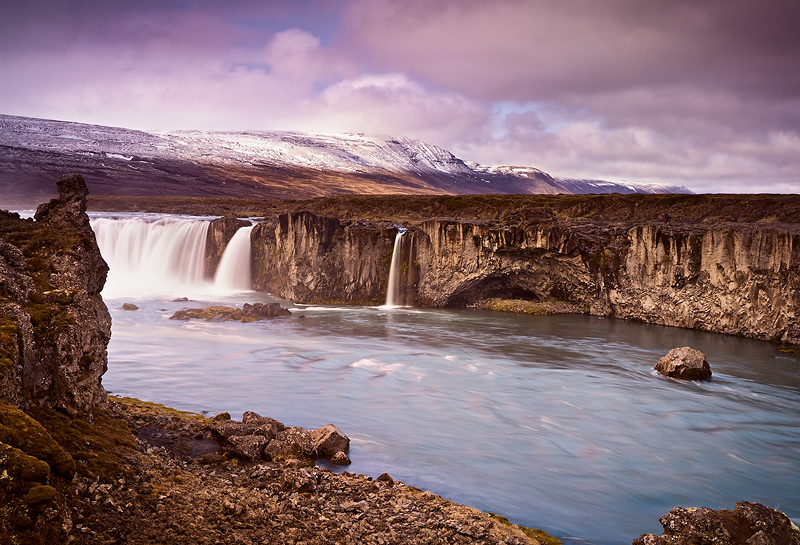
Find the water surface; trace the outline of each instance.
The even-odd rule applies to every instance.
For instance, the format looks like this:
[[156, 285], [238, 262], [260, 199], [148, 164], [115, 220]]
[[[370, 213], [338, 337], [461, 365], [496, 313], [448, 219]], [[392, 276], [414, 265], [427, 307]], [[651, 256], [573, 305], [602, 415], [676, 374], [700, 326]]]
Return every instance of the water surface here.
[[[226, 296], [195, 295], [196, 302], [170, 302], [171, 296], [107, 299], [114, 321], [105, 386], [110, 391], [209, 415], [228, 410], [237, 420], [246, 409], [309, 429], [333, 422], [352, 438], [349, 471], [377, 476], [385, 471], [405, 482], [529, 526], [543, 528], [571, 543], [627, 543], [644, 532], [662, 533], [658, 518], [677, 505], [733, 508], [738, 500], [758, 501], [798, 518], [800, 509], [800, 358], [779, 353], [773, 344], [695, 331], [581, 316], [534, 317], [468, 310], [290, 306], [293, 316], [249, 324], [170, 321], [168, 317], [177, 309], [214, 303], [237, 304], [270, 298], [252, 292]], [[682, 382], [658, 376], [652, 367], [669, 349], [689, 345], [706, 353], [714, 374], [710, 381]], [[142, 308], [134, 312], [119, 310], [129, 300]]]

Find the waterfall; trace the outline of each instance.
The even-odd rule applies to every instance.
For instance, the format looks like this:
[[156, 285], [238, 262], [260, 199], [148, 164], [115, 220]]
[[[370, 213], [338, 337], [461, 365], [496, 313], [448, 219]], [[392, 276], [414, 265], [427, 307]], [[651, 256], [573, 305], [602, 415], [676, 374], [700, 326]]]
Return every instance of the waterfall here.
[[215, 289], [223, 291], [245, 291], [252, 290], [251, 269], [251, 248], [250, 235], [254, 225], [238, 229], [224, 250], [215, 275], [214, 282]]
[[206, 238], [209, 221], [178, 219], [164, 219], [149, 221], [136, 217], [123, 220], [104, 218], [95, 218], [90, 221], [95, 232], [100, 250], [110, 269], [103, 294], [110, 297], [148, 295], [180, 295], [188, 290], [197, 291], [209, 286], [205, 276], [205, 258]]
[[387, 292], [386, 307], [395, 307], [400, 306], [400, 286], [401, 276], [399, 270], [401, 266], [402, 251], [401, 241], [406, 229], [402, 228], [398, 228], [398, 232], [395, 238], [390, 268]]

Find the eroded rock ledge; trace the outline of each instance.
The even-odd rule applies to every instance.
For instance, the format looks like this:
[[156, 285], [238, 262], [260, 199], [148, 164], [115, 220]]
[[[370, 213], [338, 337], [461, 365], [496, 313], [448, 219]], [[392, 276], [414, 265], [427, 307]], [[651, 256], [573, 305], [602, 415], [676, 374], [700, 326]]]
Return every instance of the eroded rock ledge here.
[[[479, 306], [489, 299], [516, 299], [593, 314], [744, 336], [800, 345], [800, 224], [779, 223], [714, 224], [665, 222], [618, 223], [552, 218], [542, 220], [496, 222], [436, 219], [404, 224], [409, 229], [401, 239], [400, 304], [428, 307]], [[252, 234], [255, 288], [300, 303], [382, 304], [386, 297], [391, 257], [398, 228], [391, 223], [333, 219], [308, 212], [292, 212], [258, 224]]]

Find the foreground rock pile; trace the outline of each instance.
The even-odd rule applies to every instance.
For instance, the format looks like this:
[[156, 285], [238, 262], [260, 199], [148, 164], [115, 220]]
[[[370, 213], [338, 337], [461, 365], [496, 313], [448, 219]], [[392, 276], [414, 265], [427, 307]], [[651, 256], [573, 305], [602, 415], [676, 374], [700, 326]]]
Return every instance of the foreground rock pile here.
[[[52, 543], [165, 544], [281, 544], [484, 543], [529, 544], [558, 542], [542, 532], [512, 525], [500, 517], [494, 517], [408, 486], [385, 475], [378, 479], [346, 473], [338, 475], [293, 457], [277, 462], [250, 462], [225, 451], [212, 463], [202, 457], [209, 451], [211, 433], [221, 425], [215, 421], [132, 400], [110, 401], [110, 414], [100, 417], [127, 423], [133, 433], [132, 443], [126, 442], [124, 431], [111, 439], [120, 445], [105, 452], [99, 450], [93, 455], [79, 454], [76, 475], [71, 481], [52, 474], [47, 497], [20, 500], [18, 512], [25, 510], [27, 519], [2, 517], [0, 538], [21, 537], [22, 543], [38, 543], [37, 536], [47, 536]], [[82, 442], [100, 440], [88, 436]], [[80, 428], [76, 420], [68, 425]]]

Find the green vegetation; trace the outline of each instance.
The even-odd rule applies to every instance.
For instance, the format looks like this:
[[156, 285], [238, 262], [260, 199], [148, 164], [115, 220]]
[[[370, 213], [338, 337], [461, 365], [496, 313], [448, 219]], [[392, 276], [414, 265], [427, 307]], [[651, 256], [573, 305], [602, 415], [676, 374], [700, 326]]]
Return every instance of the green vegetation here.
[[583, 314], [588, 313], [588, 309], [579, 306], [571, 303], [554, 299], [535, 301], [519, 299], [508, 299], [492, 298], [479, 303], [476, 308], [495, 311], [534, 315], [571, 314]]

